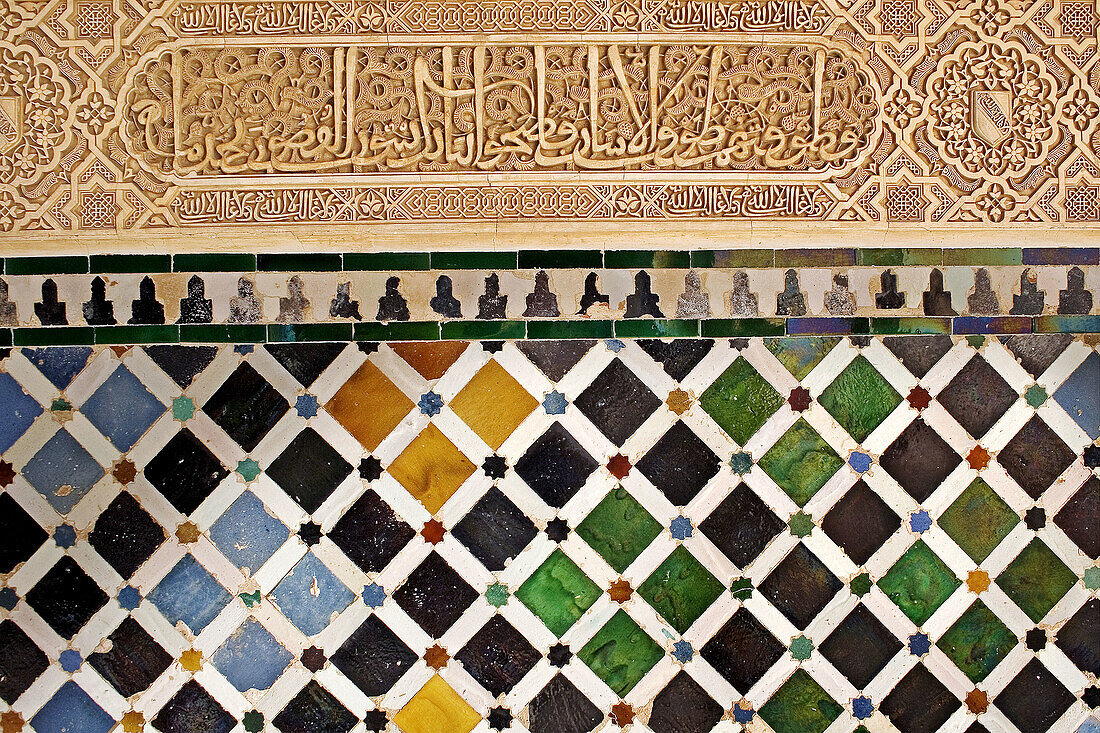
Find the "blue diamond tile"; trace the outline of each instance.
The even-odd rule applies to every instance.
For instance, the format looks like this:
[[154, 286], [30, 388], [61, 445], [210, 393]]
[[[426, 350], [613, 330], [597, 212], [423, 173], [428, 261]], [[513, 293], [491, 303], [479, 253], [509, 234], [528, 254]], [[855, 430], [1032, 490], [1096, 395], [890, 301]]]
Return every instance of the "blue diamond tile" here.
[[1054, 398], [1060, 405], [1091, 439], [1096, 440], [1100, 435], [1100, 402], [1097, 398], [1100, 393], [1100, 353], [1093, 351], [1054, 393]]
[[201, 566], [194, 557], [189, 554], [182, 558], [147, 597], [173, 625], [181, 621], [197, 636], [221, 611], [230, 602], [231, 596], [206, 569]]
[[23, 434], [43, 411], [41, 405], [23, 391], [22, 387], [6, 372], [0, 375], [0, 453], [7, 451]]
[[263, 690], [269, 689], [279, 677], [293, 658], [289, 651], [263, 626], [254, 619], [249, 618], [235, 631], [211, 657], [212, 664], [237, 689], [242, 692], [252, 689]]
[[305, 555], [276, 587], [271, 595], [275, 603], [287, 618], [304, 633], [311, 636], [321, 632], [328, 626], [334, 616], [345, 609], [356, 597], [321, 561], [311, 550]]
[[151, 394], [138, 378], [124, 366], [119, 366], [84, 403], [80, 409], [82, 414], [121, 451], [128, 451], [147, 430], [151, 424], [165, 412], [165, 406]]
[[48, 347], [50, 348], [23, 349], [23, 355], [33, 364], [60, 390], [65, 389], [86, 365], [93, 350], [89, 347]]
[[250, 491], [246, 491], [225, 511], [209, 530], [209, 536], [217, 548], [236, 565], [254, 574], [289, 537], [289, 532], [286, 526], [269, 512], [261, 500]]
[[30, 719], [31, 726], [36, 733], [106, 733], [114, 727], [115, 721], [82, 689], [74, 681], [69, 681], [62, 685], [50, 700]]
[[58, 430], [22, 469], [23, 477], [60, 513], [64, 514], [71, 510], [104, 474], [104, 470], [67, 430]]

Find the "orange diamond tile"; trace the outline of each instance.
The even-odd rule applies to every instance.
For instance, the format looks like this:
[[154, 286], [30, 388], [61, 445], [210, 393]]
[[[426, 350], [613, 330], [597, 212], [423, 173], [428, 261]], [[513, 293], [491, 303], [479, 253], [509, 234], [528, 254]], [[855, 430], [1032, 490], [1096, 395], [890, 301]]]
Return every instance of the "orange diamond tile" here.
[[477, 713], [440, 675], [434, 675], [409, 701], [392, 719], [404, 733], [469, 733], [482, 719]]
[[450, 403], [452, 410], [495, 451], [538, 405], [538, 401], [532, 396], [496, 361], [490, 360], [467, 384]]
[[390, 348], [427, 380], [435, 380], [440, 378], [468, 348], [470, 342], [458, 341], [442, 341], [438, 342], [416, 342], [392, 344]]
[[388, 467], [387, 471], [434, 515], [476, 469], [474, 465], [435, 425], [429, 424]]
[[413, 407], [413, 402], [372, 362], [366, 361], [327, 403], [325, 409], [369, 451], [373, 451], [378, 445], [401, 421]]

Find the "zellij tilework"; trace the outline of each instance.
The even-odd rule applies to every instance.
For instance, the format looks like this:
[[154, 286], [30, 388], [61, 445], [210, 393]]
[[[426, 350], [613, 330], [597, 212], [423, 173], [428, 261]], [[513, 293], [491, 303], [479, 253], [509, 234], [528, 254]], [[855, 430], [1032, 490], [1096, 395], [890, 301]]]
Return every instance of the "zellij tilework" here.
[[1028, 334], [772, 336], [670, 339], [632, 338], [12, 346], [0, 356], [0, 730], [42, 733], [402, 732], [407, 733], [649, 731], [653, 733], [1096, 732], [1100, 697], [1100, 478], [1100, 360], [1094, 335]]

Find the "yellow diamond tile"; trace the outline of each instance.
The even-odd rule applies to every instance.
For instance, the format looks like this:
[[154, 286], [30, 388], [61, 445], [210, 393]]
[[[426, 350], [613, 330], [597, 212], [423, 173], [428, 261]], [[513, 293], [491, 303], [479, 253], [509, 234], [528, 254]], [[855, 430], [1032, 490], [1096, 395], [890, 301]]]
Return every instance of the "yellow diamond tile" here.
[[490, 360], [467, 384], [450, 403], [452, 410], [495, 451], [539, 404], [497, 361]]
[[368, 361], [363, 364], [328, 402], [324, 408], [369, 451], [373, 451], [384, 438], [397, 426], [413, 407], [413, 402], [372, 362]]
[[394, 717], [394, 721], [404, 733], [468, 733], [482, 720], [477, 713], [443, 678], [435, 674], [409, 701]]
[[474, 465], [435, 425], [429, 424], [388, 467], [387, 471], [434, 515], [476, 469]]

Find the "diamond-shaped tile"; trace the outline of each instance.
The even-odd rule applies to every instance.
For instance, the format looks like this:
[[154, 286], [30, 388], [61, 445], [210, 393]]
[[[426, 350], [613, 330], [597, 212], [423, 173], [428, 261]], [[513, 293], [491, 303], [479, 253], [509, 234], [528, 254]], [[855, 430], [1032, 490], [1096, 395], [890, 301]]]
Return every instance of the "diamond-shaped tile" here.
[[218, 582], [191, 554], [183, 557], [147, 597], [173, 625], [183, 621], [193, 635], [198, 635], [221, 611], [230, 602], [231, 596]]
[[17, 700], [49, 666], [49, 660], [25, 632], [10, 619], [0, 620], [0, 699], [12, 706]]
[[289, 409], [288, 401], [273, 387], [248, 363], [242, 363], [203, 406], [203, 411], [232, 438], [247, 451], [251, 451]]
[[662, 527], [642, 505], [622, 486], [612, 489], [576, 528], [577, 533], [618, 572], [622, 573], [661, 532]]
[[225, 511], [211, 527], [208, 533], [215, 546], [238, 567], [246, 569], [253, 574], [289, 539], [289, 530], [263, 503], [253, 492], [247, 490]]
[[1011, 507], [979, 476], [960, 495], [937, 520], [941, 528], [977, 563], [982, 563], [1021, 520]]
[[858, 689], [862, 690], [876, 677], [893, 657], [902, 649], [903, 645], [875, 615], [861, 603], [847, 616], [819, 646], [819, 651]]
[[786, 647], [777, 640], [772, 633], [745, 608], [741, 607], [702, 648], [701, 656], [742, 695], [746, 694], [786, 652]]
[[804, 629], [825, 607], [844, 585], [804, 544], [798, 543], [760, 585], [760, 593], [766, 597], [799, 629]]
[[805, 378], [839, 342], [840, 338], [804, 337], [765, 339], [764, 344], [784, 367], [799, 381]]
[[921, 419], [917, 417], [882, 454], [879, 462], [883, 469], [901, 485], [903, 489], [919, 502], [924, 502], [962, 461], [960, 456], [935, 430]]
[[961, 704], [945, 685], [941, 682], [922, 664], [918, 664], [905, 675], [882, 701], [880, 709], [902, 733], [933, 733], [941, 728]]
[[375, 491], [368, 489], [345, 513], [328, 534], [329, 538], [352, 560], [365, 572], [379, 572], [416, 536], [415, 531], [392, 511], [389, 505], [383, 501]]
[[479, 595], [438, 553], [432, 552], [409, 576], [403, 585], [394, 592], [393, 597], [400, 607], [433, 638], [439, 638], [451, 627]]
[[60, 514], [67, 514], [104, 474], [104, 470], [74, 437], [66, 430], [62, 429], [55, 433], [23, 468], [22, 475]]
[[160, 546], [166, 538], [164, 530], [138, 503], [130, 493], [121, 492], [98, 517], [89, 536], [90, 545], [125, 579], [129, 578]]
[[416, 663], [418, 657], [378, 616], [370, 615], [347, 639], [331, 657], [332, 663], [365, 694], [372, 697], [383, 695]]
[[303, 386], [308, 388], [333, 362], [346, 348], [347, 343], [322, 343], [288, 343], [266, 344], [263, 348], [267, 351]]
[[1054, 522], [1087, 556], [1095, 560], [1100, 556], [1100, 480], [1094, 475], [1089, 478], [1055, 515]]
[[822, 733], [843, 712], [843, 708], [804, 669], [798, 669], [773, 695], [760, 709], [760, 716], [777, 733]]
[[562, 636], [573, 624], [601, 595], [601, 591], [562, 550], [556, 548], [537, 570], [520, 586], [515, 595], [523, 603], [557, 636]]
[[188, 388], [196, 376], [204, 371], [212, 362], [218, 353], [218, 347], [210, 346], [152, 345], [144, 347], [144, 350], [155, 363], [182, 389]]
[[683, 422], [677, 422], [665, 433], [637, 464], [637, 469], [674, 504], [682, 506], [690, 502], [719, 471], [719, 459], [701, 439]]
[[662, 403], [644, 383], [620, 360], [614, 359], [573, 402], [577, 408], [610, 440], [617, 446], [621, 446]]
[[172, 664], [172, 656], [132, 617], [127, 617], [107, 638], [109, 644], [105, 651], [98, 651], [88, 656], [88, 664], [94, 669], [124, 697], [129, 697], [144, 691]]
[[691, 733], [697, 731], [710, 731], [723, 716], [723, 708], [707, 693], [708, 692], [685, 671], [680, 671], [654, 699], [651, 713], [647, 725], [655, 733]]
[[481, 716], [440, 676], [434, 675], [405, 705], [394, 717], [394, 721], [404, 733], [469, 733], [481, 720]]
[[673, 551], [638, 588], [638, 593], [678, 632], [683, 634], [708, 607], [722, 594], [724, 587], [683, 545], [678, 545]]
[[351, 603], [355, 597], [342, 581], [333, 574], [311, 550], [300, 560], [272, 591], [270, 596], [275, 604], [292, 623], [306, 635], [315, 635], [327, 628], [331, 621]]
[[591, 340], [530, 340], [515, 342], [516, 348], [522, 353], [541, 371], [553, 382], [557, 382], [577, 364], [596, 342]]
[[81, 406], [80, 411], [89, 421], [121, 451], [128, 451], [148, 429], [165, 411], [165, 406], [149, 392], [145, 385], [124, 366], [120, 365]]
[[1096, 440], [1100, 435], [1100, 405], [1095, 396], [1100, 393], [1100, 353], [1093, 351], [1062, 384], [1054, 393], [1054, 399], [1091, 439]]
[[1057, 632], [1057, 645], [1078, 668], [1093, 675], [1100, 676], [1100, 599], [1090, 598]]
[[758, 465], [785, 491], [798, 506], [804, 506], [845, 463], [836, 453], [804, 419], [799, 419], [772, 447], [759, 461]]
[[538, 533], [533, 522], [510, 500], [496, 488], [492, 486], [453, 529], [450, 533], [470, 550], [472, 554], [490, 570], [495, 572], [503, 570], [510, 559], [518, 555]]
[[976, 601], [944, 634], [936, 644], [974, 683], [982, 682], [1017, 644], [1017, 638], [991, 610], [982, 601]]
[[144, 475], [178, 511], [186, 515], [195, 511], [229, 473], [205, 445], [187, 429], [182, 429], [165, 446], [148, 464], [144, 470]]
[[700, 531], [718, 547], [737, 567], [744, 569], [766, 548], [773, 538], [785, 528], [785, 523], [745, 484], [740, 484], [721, 502], [699, 526]]
[[917, 625], [922, 625], [962, 583], [949, 568], [922, 539], [918, 541], [905, 553], [877, 583], [886, 595]]
[[72, 381], [85, 367], [93, 351], [92, 347], [80, 346], [78, 347], [54, 347], [31, 349], [23, 349], [22, 354], [59, 390], [65, 390]]
[[7, 451], [26, 431], [43, 411], [41, 405], [26, 393], [15, 379], [6, 373], [0, 373], [0, 453]]
[[390, 348], [412, 367], [426, 380], [433, 381], [443, 376], [447, 371], [469, 347], [469, 342], [459, 341], [432, 341], [428, 342], [402, 342], [390, 344]]
[[863, 442], [902, 401], [902, 397], [871, 364], [867, 359], [860, 355], [854, 359], [821, 394], [818, 401], [857, 442]]
[[558, 672], [531, 701], [529, 707], [529, 728], [532, 733], [587, 733], [596, 727], [604, 718], [602, 712], [564, 675]]
[[629, 692], [664, 655], [663, 649], [623, 610], [619, 610], [590, 640], [576, 655], [620, 697], [625, 697]]
[[1075, 701], [1074, 695], [1037, 659], [1032, 659], [1020, 672], [994, 699], [994, 704], [1020, 731], [1052, 731], [1054, 725]]
[[952, 348], [953, 344], [950, 336], [941, 335], [902, 336], [888, 337], [883, 340], [886, 346], [902, 363], [911, 373], [919, 378], [924, 377], [937, 362]]
[[653, 359], [661, 364], [666, 373], [678, 382], [683, 381], [711, 350], [714, 344], [712, 339], [677, 339], [666, 341], [651, 339], [640, 339], [635, 343]]
[[0, 544], [0, 573], [9, 573], [32, 556], [47, 538], [47, 534], [27, 512], [8, 494], [0, 494], [0, 536], [5, 539]]
[[784, 403], [785, 399], [743, 357], [739, 357], [704, 391], [699, 400], [699, 404], [724, 431], [740, 445], [744, 445]]
[[[77, 731], [81, 733], [106, 733], [115, 726], [115, 720], [75, 682], [70, 680], [64, 683], [30, 720], [30, 725], [36, 733], [69, 733]], [[161, 728], [167, 733], [176, 732]]]
[[430, 513], [435, 514], [477, 468], [434, 424], [429, 424], [401, 453], [390, 465], [387, 470], [411, 495], [422, 503]]
[[1035, 623], [1039, 623], [1073, 586], [1077, 581], [1077, 577], [1043, 541], [1036, 536], [1018, 555], [997, 578], [996, 582], [1005, 592]]
[[404, 418], [415, 405], [372, 361], [365, 361], [325, 405], [325, 410], [334, 418], [369, 451], [373, 451], [393, 430]]
[[1069, 334], [1026, 334], [1002, 337], [1003, 343], [1014, 355], [1027, 372], [1036, 379], [1044, 373], [1073, 341], [1073, 336]]
[[494, 615], [466, 644], [455, 656], [469, 674], [495, 696], [508, 692], [526, 675], [542, 656], [503, 616]]
[[489, 360], [468, 382], [450, 402], [451, 409], [480, 437], [494, 450], [500, 447], [504, 442], [540, 403], [532, 396], [496, 360]]
[[872, 490], [860, 478], [830, 510], [822, 521], [822, 529], [833, 541], [839, 545], [854, 563], [862, 565], [891, 537], [901, 524], [901, 519], [877, 493]]
[[315, 512], [352, 471], [352, 466], [312, 428], [306, 428], [294, 438], [283, 452], [271, 463], [266, 472], [283, 490], [309, 513]]
[[66, 555], [59, 560], [25, 596], [27, 603], [63, 638], [70, 639], [107, 603], [108, 597], [95, 581], [70, 557]]
[[554, 422], [542, 436], [536, 439], [515, 465], [515, 472], [522, 479], [550, 506], [560, 508], [578, 491], [598, 465], [592, 457], [561, 424]]
[[1009, 475], [1034, 499], [1038, 499], [1074, 461], [1076, 455], [1055, 432], [1036, 414], [1027, 422], [998, 454], [997, 460]]
[[157, 730], [163, 733], [194, 733], [197, 720], [202, 722], [202, 733], [227, 733], [235, 727], [237, 722], [196, 680], [192, 679], [185, 683], [173, 697], [164, 706], [152, 721]]
[[972, 437], [981, 438], [1019, 398], [1018, 394], [997, 371], [981, 356], [975, 355], [937, 396], [937, 400], [945, 409]]
[[257, 620], [248, 617], [223, 643], [214, 653], [210, 660], [214, 667], [239, 691], [268, 690], [281, 675], [293, 658], [289, 651]]

